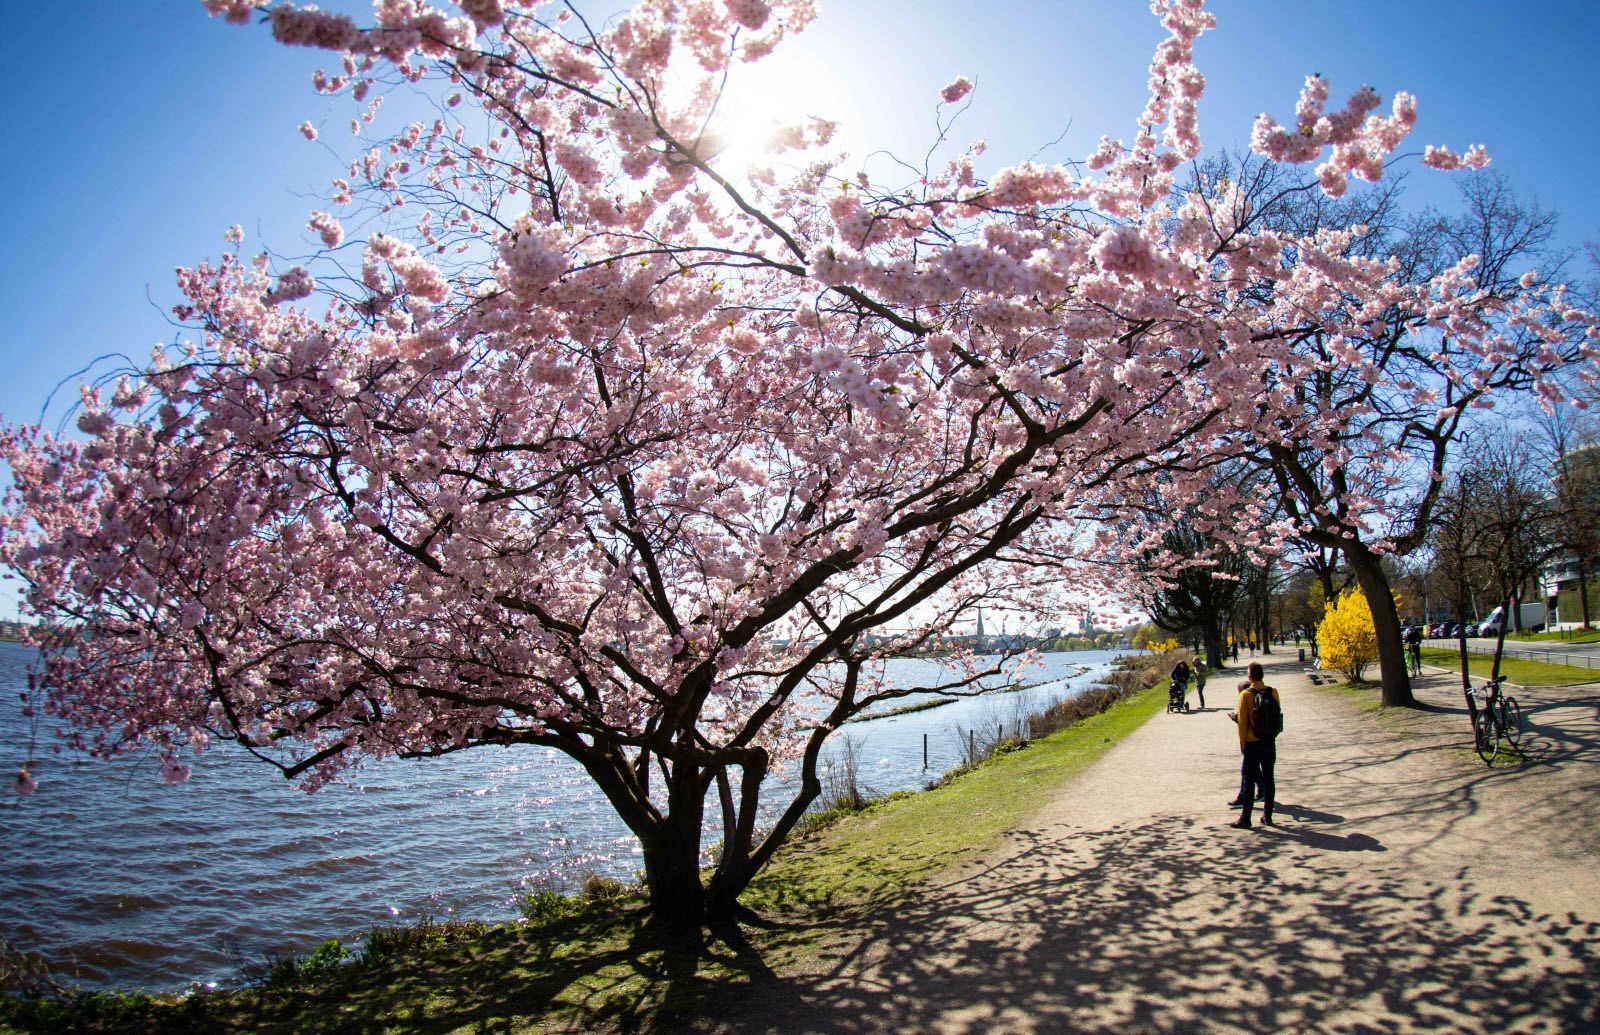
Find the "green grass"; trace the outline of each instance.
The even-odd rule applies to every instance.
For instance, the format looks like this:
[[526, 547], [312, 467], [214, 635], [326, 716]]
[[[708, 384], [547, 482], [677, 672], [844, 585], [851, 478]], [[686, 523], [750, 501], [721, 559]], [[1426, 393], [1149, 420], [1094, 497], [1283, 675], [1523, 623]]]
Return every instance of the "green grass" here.
[[1594, 628], [1585, 631], [1581, 629], [1532, 633], [1508, 633], [1506, 637], [1508, 642], [1592, 642], [1600, 639], [1600, 623]]
[[1057, 734], [1034, 742], [1025, 750], [1000, 754], [961, 778], [939, 788], [844, 817], [818, 837], [804, 839], [787, 849], [756, 881], [744, 900], [759, 912], [801, 910], [826, 912], [870, 905], [924, 876], [980, 857], [998, 844], [1000, 836], [1038, 809], [1040, 801], [1104, 754], [1106, 750], [1166, 705], [1166, 688], [1159, 684]]
[[[1600, 669], [1590, 669], [1503, 656], [1500, 671], [1510, 682], [1520, 685], [1568, 685], [1600, 681]], [[1460, 672], [1460, 655], [1457, 649], [1423, 647], [1422, 660], [1427, 664]], [[1475, 677], [1488, 677], [1492, 671], [1492, 655], [1469, 654], [1469, 673]]]
[[345, 964], [343, 947], [328, 943], [307, 960], [274, 960], [279, 979], [247, 989], [179, 997], [105, 994], [24, 1000], [0, 997], [0, 1035], [23, 1031], [101, 1032], [308, 1033], [496, 1032], [508, 1035], [576, 1031], [677, 1031], [711, 1005], [753, 992], [777, 974], [801, 969], [845, 942], [838, 918], [886, 906], [917, 881], [978, 860], [1039, 808], [1049, 795], [1166, 705], [1165, 683], [1161, 682], [1020, 750], [1002, 752], [934, 791], [903, 795], [817, 825], [787, 846], [742, 899], [769, 921], [698, 944], [666, 938], [649, 927], [638, 899], [583, 895], [556, 908], [543, 901], [524, 903], [529, 916], [549, 917], [548, 922], [493, 926], [471, 922], [432, 923], [371, 933], [366, 948]]

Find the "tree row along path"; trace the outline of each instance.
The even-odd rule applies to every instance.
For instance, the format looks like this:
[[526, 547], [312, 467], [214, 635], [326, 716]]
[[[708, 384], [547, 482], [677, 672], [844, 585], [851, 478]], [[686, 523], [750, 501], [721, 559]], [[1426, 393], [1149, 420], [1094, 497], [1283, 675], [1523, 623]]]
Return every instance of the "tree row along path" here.
[[1332, 689], [1335, 678], [1296, 662], [1292, 653], [1262, 658], [1284, 701], [1286, 728], [1279, 742], [1277, 828], [1231, 829], [1240, 755], [1232, 722], [1243, 665], [1211, 676], [1205, 711], [1157, 715], [1069, 785], [983, 863], [932, 882], [893, 907], [852, 922], [813, 973], [786, 975], [756, 991], [716, 1024], [726, 1032], [1576, 1032], [1600, 1029], [1600, 687], [1516, 688], [1524, 712], [1526, 764], [1486, 766], [1474, 756], [1458, 675], [1432, 671], [1417, 682], [1421, 710], [1364, 709], [1378, 692]]

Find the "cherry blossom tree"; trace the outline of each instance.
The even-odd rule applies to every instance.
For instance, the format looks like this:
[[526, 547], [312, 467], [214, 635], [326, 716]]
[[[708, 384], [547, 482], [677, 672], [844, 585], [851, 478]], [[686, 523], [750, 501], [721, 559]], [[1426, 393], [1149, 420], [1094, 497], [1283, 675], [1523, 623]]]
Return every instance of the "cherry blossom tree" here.
[[[1353, 415], [1306, 398], [1313, 375], [1336, 367], [1403, 393], [1372, 354], [1345, 345], [1388, 312], [1484, 354], [1502, 347], [1466, 262], [1414, 283], [1351, 251], [1357, 229], [1294, 234], [1253, 226], [1237, 185], [1207, 184], [1173, 199], [1174, 172], [1200, 154], [1193, 41], [1213, 24], [1198, 0], [1157, 0], [1166, 36], [1150, 65], [1151, 96], [1130, 143], [1106, 138], [1082, 167], [1013, 166], [982, 179], [970, 152], [891, 188], [849, 173], [820, 120], [778, 131], [765, 162], [747, 172], [723, 166], [717, 116], [729, 67], [761, 57], [813, 18], [809, 0], [649, 0], [600, 29], [569, 9], [462, 0], [458, 17], [415, 0], [378, 0], [371, 27], [306, 6], [202, 0], [211, 13], [242, 24], [263, 17], [281, 43], [325, 49], [338, 64], [314, 85], [357, 104], [353, 127], [365, 135], [393, 85], [437, 108], [377, 146], [358, 151], [306, 228], [324, 250], [292, 264], [234, 249], [180, 273], [177, 315], [194, 337], [113, 384], [85, 386], [76, 436], [12, 425], [0, 441], [15, 478], [0, 519], [0, 560], [22, 575], [31, 611], [82, 629], [73, 647], [48, 651], [31, 701], [69, 723], [73, 745], [99, 755], [155, 744], [168, 782], [186, 779], [183, 752], [228, 739], [312, 790], [370, 759], [433, 757], [481, 747], [552, 747], [581, 765], [641, 842], [653, 915], [680, 928], [737, 915], [739, 897], [816, 797], [822, 744], [850, 716], [909, 689], [886, 678], [887, 658], [938, 639], [978, 600], [1028, 607], [1075, 563], [1117, 550], [1115, 517], [1156, 480], [1173, 499], [1197, 499], [1224, 458], [1303, 435], [1344, 434]], [[1380, 116], [1370, 89], [1330, 114], [1325, 83], [1311, 79], [1290, 128], [1262, 116], [1255, 142], [1274, 161], [1317, 162], [1320, 189], [1338, 195], [1350, 176], [1375, 180], [1416, 119], [1404, 93]], [[1529, 334], [1551, 317], [1532, 289], [1495, 302]], [[708, 799], [724, 845], [710, 879], [699, 869]], [[794, 773], [789, 800], [765, 803], [776, 766]], [[1430, 151], [1432, 165], [1482, 164], [1475, 151]], [[977, 664], [934, 690], [973, 693]], [[1206, 499], [1214, 515], [1247, 503], [1222, 492]], [[959, 102], [971, 85], [956, 79], [940, 100]]]

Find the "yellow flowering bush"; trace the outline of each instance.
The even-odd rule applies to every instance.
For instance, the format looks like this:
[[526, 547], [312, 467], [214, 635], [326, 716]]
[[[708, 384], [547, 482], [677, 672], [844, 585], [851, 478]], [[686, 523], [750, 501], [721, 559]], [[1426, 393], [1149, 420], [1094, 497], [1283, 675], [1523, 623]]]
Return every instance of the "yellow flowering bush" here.
[[1338, 599], [1327, 603], [1324, 617], [1317, 629], [1318, 643], [1324, 667], [1338, 670], [1352, 681], [1360, 681], [1367, 666], [1376, 661], [1378, 655], [1375, 628], [1369, 604], [1359, 589], [1352, 587], [1339, 595]]

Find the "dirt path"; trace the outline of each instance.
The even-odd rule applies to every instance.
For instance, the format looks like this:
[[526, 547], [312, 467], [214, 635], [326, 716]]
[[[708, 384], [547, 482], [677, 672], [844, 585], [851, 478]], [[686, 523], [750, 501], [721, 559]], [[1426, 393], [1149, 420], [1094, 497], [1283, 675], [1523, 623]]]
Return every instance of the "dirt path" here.
[[1209, 710], [1182, 715], [1159, 714], [1066, 788], [987, 862], [862, 923], [824, 972], [789, 978], [724, 1030], [743, 1032], [1593, 1032], [1600, 1025], [1600, 687], [1517, 689], [1530, 732], [1523, 740], [1530, 764], [1490, 770], [1473, 756], [1456, 675], [1425, 674], [1418, 691], [1429, 710], [1375, 713], [1345, 693], [1318, 687], [1292, 655], [1263, 659], [1285, 702], [1286, 730], [1278, 744], [1279, 828], [1229, 829], [1240, 755], [1229, 721], [1236, 671], [1212, 677]]

